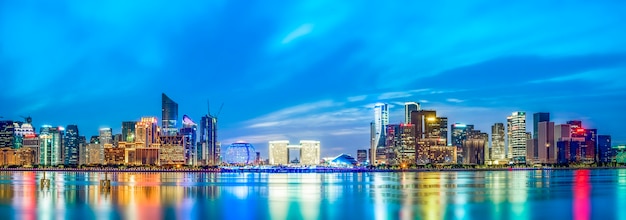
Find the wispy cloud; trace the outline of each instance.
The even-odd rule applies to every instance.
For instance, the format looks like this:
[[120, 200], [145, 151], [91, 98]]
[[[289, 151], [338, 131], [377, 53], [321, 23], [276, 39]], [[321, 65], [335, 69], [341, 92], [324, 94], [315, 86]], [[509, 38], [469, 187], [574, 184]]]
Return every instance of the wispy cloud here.
[[446, 101], [456, 103], [460, 103], [464, 102], [464, 100], [453, 98], [450, 98], [446, 99]]
[[365, 100], [368, 96], [366, 95], [360, 95], [358, 96], [352, 96], [347, 98], [348, 101], [351, 102], [356, 102]]

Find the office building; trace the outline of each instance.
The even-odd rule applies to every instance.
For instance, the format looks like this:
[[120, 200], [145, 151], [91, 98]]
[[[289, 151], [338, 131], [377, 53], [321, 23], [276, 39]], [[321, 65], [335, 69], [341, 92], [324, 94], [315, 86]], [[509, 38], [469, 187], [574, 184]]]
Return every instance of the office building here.
[[206, 115], [201, 118], [200, 131], [200, 145], [198, 148], [199, 161], [204, 164], [209, 165], [215, 165], [219, 164], [220, 160], [220, 150], [218, 144], [217, 137], [218, 139], [217, 128], [218, 124], [217, 118], [210, 115]]
[[85, 160], [84, 164], [91, 165], [99, 164], [103, 164], [104, 162], [104, 147], [102, 144], [96, 143], [90, 143], [85, 146], [85, 156], [84, 160]]
[[505, 128], [503, 123], [494, 123], [496, 124], [492, 125], [491, 158], [494, 162], [494, 164], [499, 164], [505, 160], [506, 159], [505, 148]]
[[135, 136], [136, 130], [135, 132], [137, 122], [133, 121], [124, 121], [126, 122], [122, 122], [122, 134], [121, 132], [122, 137], [122, 141], [130, 143], [131, 142], [135, 142]]
[[175, 136], [178, 130], [177, 126], [178, 114], [178, 104], [168, 97], [166, 94], [162, 93], [162, 131], [164, 135], [170, 135]]
[[387, 131], [386, 154], [386, 164], [392, 165], [409, 164], [415, 164], [415, 148], [416, 144], [415, 139], [415, 126], [412, 124], [393, 124], [391, 125], [387, 125]]
[[46, 166], [55, 166], [63, 164], [62, 157], [62, 147], [63, 127], [53, 127], [46, 125], [41, 127], [39, 139], [40, 145], [39, 164]]
[[445, 146], [445, 144], [441, 142], [441, 140], [439, 132], [440, 124], [437, 120], [436, 111], [430, 110], [419, 110], [411, 112], [411, 122], [415, 127], [415, 135], [416, 149], [415, 158], [417, 164], [425, 164], [430, 163], [430, 146], [431, 148], [435, 142], [437, 146], [441, 145]]
[[411, 112], [420, 110], [420, 104], [415, 102], [406, 102], [404, 106], [405, 108], [405, 118], [404, 123], [406, 124], [410, 124], [411, 122]]
[[508, 158], [511, 158], [514, 163], [526, 163], [526, 147], [527, 143], [526, 122], [526, 112], [513, 112], [512, 115], [507, 117], [507, 132], [508, 140], [507, 138], [508, 154]]
[[388, 105], [385, 103], [376, 103], [374, 107], [374, 117], [373, 130], [372, 128], [374, 138], [372, 146], [372, 151], [375, 152], [371, 160], [373, 165], [383, 164], [386, 160], [385, 148], [386, 132], [386, 127], [389, 122], [389, 116]]
[[135, 131], [135, 142], [140, 143], [140, 147], [145, 147], [143, 148], [151, 147], [152, 144], [158, 143], [158, 138], [160, 134], [160, 131], [158, 126], [156, 117], [142, 117], [140, 122], [136, 122]]
[[538, 127], [537, 132], [537, 139], [532, 141], [537, 141], [533, 145], [537, 151], [536, 155], [540, 163], [545, 164], [552, 164], [557, 162], [557, 154], [558, 150], [554, 144], [555, 141], [554, 130], [555, 127], [554, 122], [546, 121], [540, 121], [537, 126]]
[[183, 119], [183, 128], [181, 128], [179, 132], [185, 139], [185, 147], [184, 145], [185, 163], [187, 165], [198, 165], [198, 158], [197, 154], [198, 152], [196, 148], [197, 144], [197, 124], [191, 120], [191, 118], [184, 114]]
[[186, 147], [185, 138], [180, 134], [173, 136], [170, 135], [166, 136], [160, 136], [159, 139], [160, 148], [159, 155], [159, 159], [160, 165], [171, 165], [169, 166], [185, 165], [186, 160], [185, 159], [185, 151], [184, 147]]
[[34, 155], [34, 161], [33, 165], [35, 165], [39, 164], [40, 160], [40, 143], [39, 139], [40, 138], [33, 134], [32, 135], [28, 135], [23, 137], [22, 143], [22, 147], [20, 148], [27, 148], [31, 149]]
[[299, 150], [299, 165], [315, 165], [319, 164], [321, 158], [320, 145], [320, 141], [306, 140], [301, 140], [298, 145], [294, 145], [290, 144], [288, 140], [282, 140], [278, 141], [269, 141], [269, 165], [285, 165], [290, 163], [289, 159], [291, 155], [290, 154], [290, 150]]
[[15, 148], [15, 126], [13, 121], [6, 120], [4, 121], [0, 121], [0, 148]]
[[447, 146], [448, 144], [448, 118], [446, 117], [437, 117], [436, 120], [439, 124], [439, 137], [445, 141], [445, 145]]
[[468, 134], [474, 130], [474, 125], [469, 125], [458, 123], [456, 123], [451, 125], [451, 137], [450, 141], [452, 146], [456, 147], [457, 158], [454, 160], [461, 164], [463, 161], [464, 154], [463, 149], [463, 141], [467, 140]]
[[538, 123], [541, 122], [546, 122], [550, 121], [550, 114], [545, 112], [541, 112], [537, 113], [534, 113], [533, 116], [533, 130], [532, 137], [533, 139], [537, 139], [538, 137]]
[[101, 144], [112, 144], [112, 146], [114, 142], [113, 139], [112, 129], [110, 128], [102, 128], [100, 129], [99, 130], [99, 136], [98, 136], [100, 145]]
[[79, 164], [79, 160], [80, 156], [79, 148], [81, 143], [78, 127], [77, 125], [68, 125], [65, 132], [64, 139], [64, 165], [71, 165], [75, 166]]
[[615, 156], [612, 150], [611, 141], [611, 136], [609, 135], [598, 135], [598, 162], [601, 163], [607, 163], [611, 162], [613, 157]]

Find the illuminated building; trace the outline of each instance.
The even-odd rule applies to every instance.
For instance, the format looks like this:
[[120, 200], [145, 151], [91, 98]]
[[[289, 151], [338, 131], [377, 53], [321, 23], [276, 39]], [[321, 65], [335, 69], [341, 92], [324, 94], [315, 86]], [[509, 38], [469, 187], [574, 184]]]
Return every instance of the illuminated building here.
[[497, 161], [501, 161], [505, 159], [506, 158], [505, 151], [505, 131], [504, 124], [502, 123], [495, 123], [492, 127], [492, 145], [491, 149], [492, 153], [491, 156], [491, 160]]
[[39, 136], [38, 138], [35, 134], [25, 135], [22, 141], [22, 148], [20, 149], [27, 149], [25, 148], [31, 149], [34, 154], [34, 160], [33, 165], [35, 165], [39, 164], [40, 152], [40, 145]]
[[151, 166], [158, 165], [159, 161], [159, 148], [155, 147], [146, 148], [142, 147], [137, 147], [135, 150], [135, 163], [139, 165], [146, 165]]
[[15, 144], [15, 130], [14, 123], [15, 122], [6, 120], [7, 121], [0, 121], [0, 148], [14, 148]]
[[45, 125], [41, 127], [39, 139], [40, 139], [40, 145], [39, 164], [46, 166], [55, 166], [63, 163], [61, 154], [62, 146], [63, 128], [59, 127], [53, 127]]
[[203, 164], [211, 165], [215, 165], [219, 164], [219, 149], [217, 139], [217, 118], [210, 115], [206, 115], [201, 118], [200, 131], [200, 145], [198, 148], [198, 155], [201, 157], [197, 160], [201, 160]]
[[373, 140], [371, 147], [373, 152], [371, 162], [374, 166], [380, 163], [384, 163], [386, 159], [385, 147], [386, 133], [386, 127], [389, 122], [389, 117], [388, 105], [385, 103], [376, 103], [374, 107], [374, 119], [372, 132]]
[[358, 163], [356, 159], [351, 156], [347, 154], [341, 154], [337, 156], [326, 161], [330, 166], [337, 167], [353, 167], [357, 165]]
[[571, 121], [567, 121], [566, 124], [570, 125], [571, 131], [571, 137], [573, 138], [584, 137], [584, 132], [580, 132], [585, 130], [583, 129], [582, 125], [582, 121], [578, 120], [573, 120]]
[[368, 154], [366, 149], [360, 149], [362, 150], [357, 150], [357, 161], [361, 164], [363, 164], [367, 162], [367, 158], [368, 158], [367, 154]]
[[36, 152], [33, 148], [27, 147], [22, 147], [24, 148], [17, 149], [15, 152], [15, 165], [26, 166], [26, 167], [31, 166], [37, 164], [38, 159], [37, 156]]
[[113, 144], [113, 138], [112, 129], [110, 128], [101, 128], [99, 131], [99, 143], [102, 144]]
[[437, 143], [436, 146], [445, 146], [446, 141], [441, 139], [439, 134], [440, 124], [437, 120], [436, 111], [430, 110], [420, 110], [416, 111], [411, 111], [411, 122], [415, 127], [415, 134], [416, 150], [415, 157], [416, 163], [421, 164], [425, 164], [430, 163], [429, 152], [429, 147], [434, 146], [433, 143]]
[[446, 117], [438, 117], [437, 116], [436, 121], [439, 122], [439, 136], [440, 138], [446, 140], [445, 145], [448, 145], [448, 118]]
[[79, 131], [77, 125], [67, 125], [64, 137], [64, 165], [79, 165], [79, 158], [80, 154], [79, 150], [80, 144]]
[[181, 134], [173, 136], [160, 136], [159, 138], [160, 142], [159, 160], [160, 165], [185, 165], [185, 153], [184, 155], [185, 149], [184, 150], [185, 143], [185, 139]]
[[320, 142], [318, 141], [307, 140], [303, 140], [299, 142], [301, 147], [300, 150], [300, 164], [307, 165], [315, 165], [319, 164], [321, 156], [320, 153]]
[[420, 104], [415, 102], [406, 102], [404, 106], [405, 108], [405, 119], [404, 123], [406, 124], [410, 124], [411, 122], [411, 112], [420, 110]]
[[96, 143], [90, 143], [85, 146], [85, 164], [91, 165], [96, 164], [103, 164], [104, 162], [104, 146], [100, 144]]
[[123, 142], [135, 142], [135, 135], [136, 123], [138, 122], [132, 121], [124, 121], [126, 122], [122, 122], [122, 134], [121, 132]]
[[507, 134], [508, 138], [507, 141], [507, 145], [509, 150], [508, 154], [508, 158], [511, 158], [514, 163], [525, 163], [527, 139], [526, 128], [526, 112], [513, 112], [512, 115], [507, 117]]
[[197, 152], [196, 148], [197, 144], [197, 124], [192, 121], [191, 118], [186, 115], [184, 115], [182, 120], [183, 124], [183, 128], [181, 128], [179, 133], [185, 138], [184, 155], [185, 153], [185, 165], [197, 165], [198, 163]]
[[415, 148], [416, 144], [415, 139], [415, 126], [412, 124], [400, 124], [398, 125], [388, 125], [387, 130], [386, 159], [387, 159], [386, 163], [391, 165], [408, 164], [415, 164]]
[[289, 164], [290, 153], [289, 149], [299, 150], [300, 165], [315, 165], [319, 164], [321, 158], [320, 153], [320, 141], [304, 140], [300, 141], [300, 145], [292, 145], [286, 140], [282, 140], [280, 141], [269, 141], [269, 161], [270, 165], [284, 165]]
[[251, 144], [247, 143], [243, 143], [239, 142], [241, 143], [234, 143], [227, 147], [226, 151], [224, 155], [224, 160], [226, 163], [233, 164], [252, 164], [254, 160], [253, 159], [253, 154], [255, 153], [255, 149]]
[[270, 141], [269, 144], [269, 164], [272, 165], [284, 165], [289, 164], [289, 154], [287, 146], [289, 145], [289, 141], [285, 140], [284, 141], [280, 140], [282, 141]]
[[32, 137], [36, 136], [35, 131], [32, 125], [32, 118], [30, 117], [25, 117], [26, 122], [14, 122], [14, 149], [18, 149], [22, 147], [24, 138], [28, 137]]
[[123, 148], [114, 148], [112, 144], [105, 144], [104, 147], [104, 164], [107, 165], [120, 165], [124, 164], [125, 160], [125, 149]]
[[430, 162], [433, 164], [455, 164], [457, 163], [456, 158], [457, 153], [456, 150], [457, 148], [453, 146], [434, 145], [429, 147], [429, 154]]
[[616, 155], [614, 155], [612, 150], [611, 149], [611, 136], [609, 135], [598, 135], [598, 162], [602, 163], [606, 163], [611, 162], [612, 158]]
[[177, 128], [178, 112], [178, 104], [168, 97], [166, 94], [162, 93], [162, 130], [163, 134], [168, 135], [175, 136], [178, 130]]
[[90, 142], [88, 143], [93, 144], [98, 144], [100, 143], [99, 138], [99, 136], [91, 136], [90, 138]]
[[456, 160], [459, 164], [463, 162], [463, 141], [467, 139], [468, 133], [472, 131], [474, 129], [474, 125], [469, 125], [458, 123], [456, 123], [451, 125], [451, 144], [457, 148], [457, 156]]
[[7, 147], [3, 147], [5, 148], [0, 148], [0, 166], [10, 165], [14, 165], [16, 164], [16, 160], [15, 149]]
[[160, 131], [157, 123], [157, 119], [154, 117], [142, 117], [140, 121], [136, 123], [135, 132], [135, 142], [141, 143], [142, 147], [150, 147], [150, 145], [157, 143]]
[[468, 133], [466, 139], [462, 142], [463, 155], [463, 159], [462, 164], [476, 164], [480, 165], [484, 164], [486, 157], [488, 142], [488, 134], [480, 132], [480, 130], [473, 130]]

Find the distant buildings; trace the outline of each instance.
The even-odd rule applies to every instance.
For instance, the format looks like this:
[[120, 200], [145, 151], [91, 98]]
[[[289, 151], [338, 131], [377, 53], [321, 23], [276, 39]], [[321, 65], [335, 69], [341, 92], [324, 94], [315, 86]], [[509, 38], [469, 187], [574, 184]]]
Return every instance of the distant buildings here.
[[122, 141], [125, 142], [135, 142], [135, 131], [137, 122], [133, 121], [124, 121], [126, 122], [122, 122]]
[[269, 165], [285, 165], [290, 164], [289, 157], [290, 159], [290, 150], [299, 150], [299, 157], [300, 165], [315, 165], [319, 164], [321, 158], [320, 145], [320, 141], [307, 140], [303, 140], [297, 145], [292, 145], [286, 140], [282, 140], [278, 141], [269, 141]]
[[410, 124], [411, 122], [411, 112], [420, 110], [420, 104], [415, 102], [406, 102], [404, 106], [405, 108], [405, 113], [404, 111], [405, 118], [404, 123], [406, 124]]
[[199, 160], [202, 161], [202, 164], [211, 165], [215, 165], [219, 164], [220, 152], [219, 144], [217, 140], [217, 117], [212, 116], [208, 114], [201, 118], [200, 131], [200, 142], [198, 146], [198, 150]]
[[357, 150], [357, 156], [356, 160], [361, 164], [365, 164], [367, 162], [368, 154], [366, 149], [359, 149], [361, 150]]
[[79, 164], [79, 158], [80, 154], [79, 149], [82, 143], [79, 134], [78, 125], [67, 125], [64, 137], [64, 164], [67, 165], [74, 165], [74, 166]]
[[[255, 163], [255, 156], [256, 152], [254, 146], [248, 143], [234, 143], [228, 146], [224, 154], [224, 162], [231, 164], [251, 164]], [[259, 157], [260, 160], [260, 154]]]

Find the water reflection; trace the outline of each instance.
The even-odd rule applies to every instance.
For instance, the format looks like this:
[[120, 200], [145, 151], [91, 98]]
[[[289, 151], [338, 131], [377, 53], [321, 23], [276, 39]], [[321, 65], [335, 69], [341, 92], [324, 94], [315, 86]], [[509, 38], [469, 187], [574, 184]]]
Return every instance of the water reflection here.
[[[45, 177], [51, 180], [50, 187], [39, 188], [39, 181], [44, 177], [42, 172], [0, 172], [0, 219], [38, 219], [45, 218], [68, 219], [84, 218], [93, 219], [189, 219], [206, 218], [229, 219], [327, 219], [331, 218], [364, 219], [463, 219], [471, 218], [490, 219], [548, 219], [552, 218], [587, 219], [626, 218], [621, 209], [626, 203], [626, 170], [562, 170], [554, 171], [427, 172], [409, 173], [340, 173], [318, 174], [312, 173], [290, 174], [230, 173], [112, 173], [48, 172]], [[111, 188], [107, 190], [101, 186], [99, 181], [106, 178], [111, 180]]]

